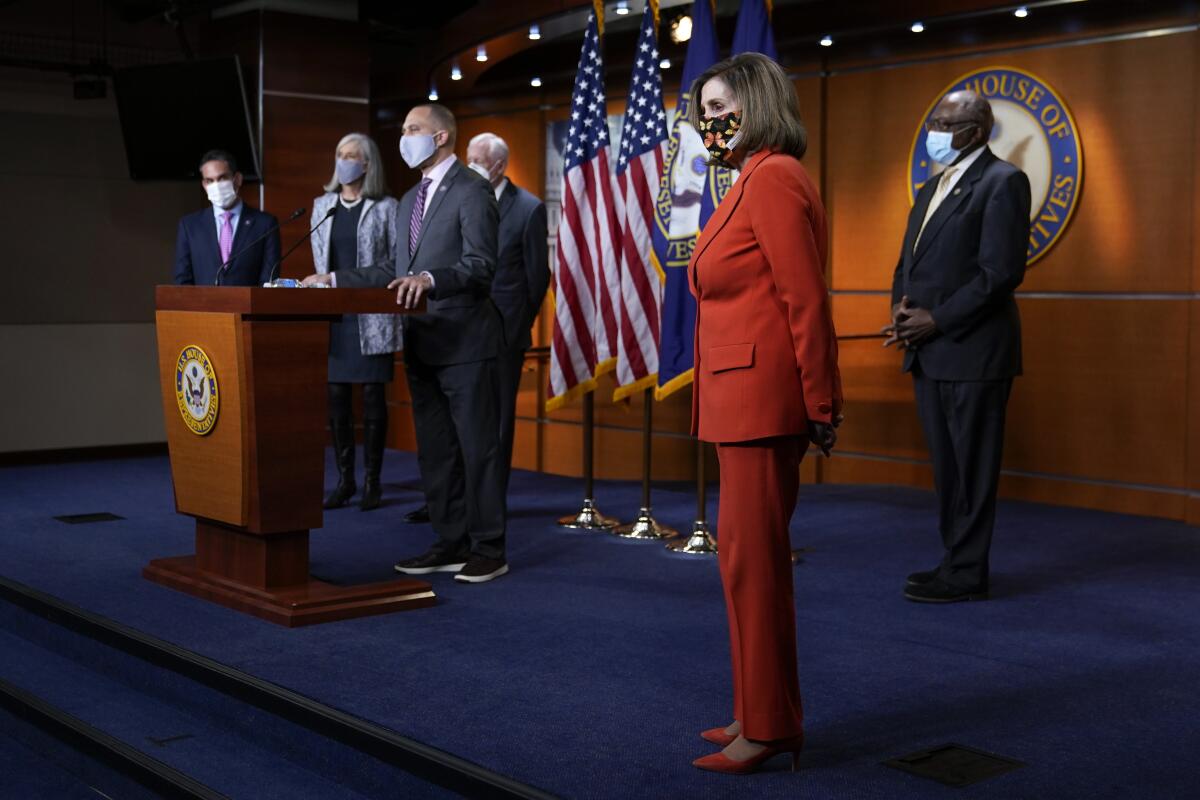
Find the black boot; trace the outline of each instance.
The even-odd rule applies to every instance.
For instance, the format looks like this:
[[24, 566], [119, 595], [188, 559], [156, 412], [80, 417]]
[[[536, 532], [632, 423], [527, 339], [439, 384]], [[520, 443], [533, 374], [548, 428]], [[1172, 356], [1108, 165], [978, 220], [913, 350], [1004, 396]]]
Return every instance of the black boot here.
[[365, 472], [363, 492], [360, 503], [361, 511], [374, 510], [380, 506], [382, 493], [380, 478], [387, 431], [387, 416], [375, 418], [368, 417], [364, 421], [364, 458]]
[[355, 450], [354, 425], [348, 397], [342, 398], [342, 393], [334, 388], [338, 384], [330, 384], [330, 422], [335, 458], [339, 477], [338, 484], [325, 500], [323, 506], [326, 510], [344, 507], [357, 491], [357, 487], [354, 474]]

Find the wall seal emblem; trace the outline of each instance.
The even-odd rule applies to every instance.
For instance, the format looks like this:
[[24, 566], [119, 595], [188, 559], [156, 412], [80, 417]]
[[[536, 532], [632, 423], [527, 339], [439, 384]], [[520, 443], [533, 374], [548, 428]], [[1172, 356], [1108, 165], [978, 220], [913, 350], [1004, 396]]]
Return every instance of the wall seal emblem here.
[[939, 100], [950, 91], [972, 89], [988, 99], [994, 112], [995, 125], [988, 145], [996, 155], [1023, 170], [1029, 178], [1032, 193], [1030, 238], [1027, 253], [1027, 264], [1031, 265], [1044, 256], [1060, 240], [1077, 206], [1083, 178], [1083, 152], [1075, 121], [1061, 96], [1044, 80], [1023, 70], [1005, 66], [995, 66], [973, 71], [957, 78], [935, 97], [919, 122], [910, 151], [908, 178], [910, 203], [914, 201], [917, 191], [931, 178], [939, 174], [943, 167], [930, 159], [925, 147], [924, 127]]

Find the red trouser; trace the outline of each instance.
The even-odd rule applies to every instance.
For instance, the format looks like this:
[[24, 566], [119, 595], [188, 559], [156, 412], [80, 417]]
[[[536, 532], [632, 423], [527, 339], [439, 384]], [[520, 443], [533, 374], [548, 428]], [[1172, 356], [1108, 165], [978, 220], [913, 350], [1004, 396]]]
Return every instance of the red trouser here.
[[788, 525], [797, 501], [800, 465], [806, 443], [798, 437], [780, 437], [743, 443], [717, 444], [720, 467], [720, 497], [718, 523], [720, 568], [727, 607], [732, 657], [735, 719], [740, 720], [747, 738], [765, 740], [791, 737], [802, 733], [802, 708], [798, 682], [792, 564]]

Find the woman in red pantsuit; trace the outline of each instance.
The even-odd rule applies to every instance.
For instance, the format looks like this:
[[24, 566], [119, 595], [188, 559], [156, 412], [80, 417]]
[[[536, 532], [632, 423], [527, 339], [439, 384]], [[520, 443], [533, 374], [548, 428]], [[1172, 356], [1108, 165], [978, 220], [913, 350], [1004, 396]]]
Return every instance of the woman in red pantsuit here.
[[798, 687], [791, 552], [788, 527], [797, 500], [800, 464], [810, 440], [827, 453], [835, 442], [842, 402], [836, 340], [823, 273], [827, 252], [826, 218], [818, 193], [798, 159], [805, 153], [806, 139], [794, 87], [776, 62], [758, 53], [744, 53], [712, 66], [692, 84], [691, 124], [703, 135], [713, 165], [740, 170], [740, 175], [701, 233], [689, 267], [690, 286], [697, 300], [692, 433], [716, 445], [720, 464], [719, 561], [728, 614], [733, 667], [734, 723], [701, 733], [706, 740], [725, 746], [723, 751], [695, 760], [697, 767], [722, 772], [752, 772], [773, 755], [791, 752], [794, 766], [803, 741], [801, 701]]

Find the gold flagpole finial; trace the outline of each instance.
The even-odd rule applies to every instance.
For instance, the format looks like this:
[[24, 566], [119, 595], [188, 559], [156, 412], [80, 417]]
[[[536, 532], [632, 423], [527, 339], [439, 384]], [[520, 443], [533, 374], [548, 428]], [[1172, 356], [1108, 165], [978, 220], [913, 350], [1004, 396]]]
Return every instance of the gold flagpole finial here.
[[599, 34], [603, 34], [604, 20], [604, 4], [603, 0], [593, 0], [593, 6], [596, 17]]

